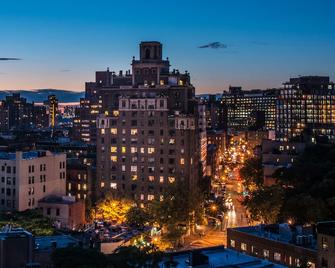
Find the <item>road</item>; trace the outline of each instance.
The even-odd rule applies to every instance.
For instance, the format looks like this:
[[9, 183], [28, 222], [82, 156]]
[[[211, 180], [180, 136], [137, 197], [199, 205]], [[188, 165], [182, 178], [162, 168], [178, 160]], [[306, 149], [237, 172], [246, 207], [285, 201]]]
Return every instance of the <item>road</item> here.
[[227, 241], [227, 236], [226, 227], [231, 228], [241, 226], [247, 226], [248, 224], [245, 212], [245, 208], [239, 203], [238, 197], [242, 191], [241, 185], [237, 179], [237, 171], [233, 171], [233, 176], [226, 185], [226, 195], [231, 197], [233, 205], [233, 209], [227, 212], [227, 218], [225, 219], [223, 231], [221, 231], [221, 226], [208, 226], [202, 227], [203, 229], [204, 235], [200, 237], [200, 235], [192, 235], [185, 238], [183, 250], [188, 250], [198, 248], [208, 247], [222, 245], [226, 245]]

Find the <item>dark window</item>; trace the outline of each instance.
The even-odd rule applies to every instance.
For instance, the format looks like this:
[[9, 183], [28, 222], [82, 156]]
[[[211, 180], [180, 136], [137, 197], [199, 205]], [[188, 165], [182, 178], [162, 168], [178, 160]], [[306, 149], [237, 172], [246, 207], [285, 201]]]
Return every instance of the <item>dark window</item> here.
[[47, 208], [47, 215], [50, 215], [51, 213], [51, 208]]
[[56, 216], [59, 216], [60, 214], [60, 209], [58, 207], [56, 210]]

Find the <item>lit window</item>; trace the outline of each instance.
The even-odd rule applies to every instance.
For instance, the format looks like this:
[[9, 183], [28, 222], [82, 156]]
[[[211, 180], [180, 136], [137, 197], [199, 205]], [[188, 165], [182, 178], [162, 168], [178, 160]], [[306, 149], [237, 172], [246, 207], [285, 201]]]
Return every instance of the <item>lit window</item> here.
[[123, 165], [122, 164], [121, 169], [124, 173], [126, 171], [126, 167], [127, 166]]
[[148, 201], [150, 201], [154, 200], [154, 195], [149, 194], [147, 197]]
[[230, 246], [233, 248], [235, 248], [235, 240], [230, 240]]
[[126, 134], [126, 129], [122, 129], [122, 134]]
[[153, 147], [149, 147], [148, 150], [148, 154], [151, 154], [155, 152], [155, 148]]
[[276, 252], [274, 254], [274, 260], [277, 261], [281, 261], [281, 254]]
[[68, 185], [68, 189], [70, 192], [71, 188], [71, 183], [69, 183]]
[[131, 153], [137, 153], [137, 147], [131, 147]]
[[144, 194], [141, 194], [140, 197], [141, 200], [144, 200]]
[[164, 200], [164, 196], [162, 195], [160, 195], [160, 201], [163, 201]]
[[241, 243], [241, 249], [242, 251], [246, 251], [247, 249], [247, 245], [245, 243]]
[[175, 181], [175, 177], [170, 176], [169, 178], [168, 176], [168, 179], [170, 183], [174, 183]]
[[119, 111], [115, 110], [114, 112], [113, 110], [113, 116], [116, 116], [114, 117], [119, 116]]
[[117, 189], [117, 183], [111, 182], [110, 184], [110, 188], [113, 189]]
[[100, 185], [102, 189], [105, 185], [105, 183], [103, 182], [101, 182], [101, 185]]
[[162, 176], [160, 176], [159, 181], [160, 183], [164, 183], [164, 177]]
[[117, 156], [111, 156], [111, 161], [113, 162], [117, 162]]
[[87, 189], [87, 185], [85, 184], [83, 184], [83, 189], [86, 190]]
[[131, 166], [131, 171], [133, 172], [137, 172], [137, 166]]
[[143, 155], [145, 153], [145, 149], [146, 148], [142, 147], [141, 146], [140, 151]]
[[78, 190], [82, 189], [81, 188], [81, 185], [79, 183], [77, 186]]
[[126, 153], [126, 147], [122, 147], [121, 150], [122, 153]]
[[265, 258], [269, 258], [270, 254], [269, 250], [265, 249], [263, 251], [263, 257]]
[[116, 153], [117, 151], [117, 147], [111, 147], [111, 153]]
[[155, 177], [154, 179], [154, 176], [150, 175], [151, 176], [148, 176], [149, 181], [154, 181]]
[[117, 129], [115, 128], [111, 128], [110, 130], [111, 134], [116, 135], [117, 133]]
[[101, 134], [104, 135], [105, 133], [105, 129], [101, 129]]
[[136, 180], [138, 179], [138, 176], [136, 175], [131, 175], [131, 180], [135, 181]]
[[185, 164], [185, 162], [184, 158], [181, 158], [180, 160], [180, 164], [183, 165]]
[[137, 135], [138, 134], [138, 130], [136, 129], [131, 129], [131, 135]]
[[170, 138], [169, 140], [169, 144], [174, 144], [175, 143], [175, 139], [174, 138]]

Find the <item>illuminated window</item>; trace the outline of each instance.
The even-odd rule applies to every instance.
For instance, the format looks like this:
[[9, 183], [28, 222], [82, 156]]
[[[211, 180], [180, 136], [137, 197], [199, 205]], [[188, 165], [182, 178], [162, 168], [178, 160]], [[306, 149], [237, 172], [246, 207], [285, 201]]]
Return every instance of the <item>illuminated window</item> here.
[[140, 151], [143, 155], [145, 153], [145, 149], [146, 148], [142, 147], [141, 146]]
[[175, 144], [175, 139], [174, 138], [170, 138], [169, 143], [170, 144]]
[[230, 246], [233, 248], [235, 248], [235, 240], [232, 240], [231, 238], [230, 242]]
[[138, 134], [138, 130], [136, 129], [131, 129], [131, 135], [137, 135]]
[[70, 192], [71, 188], [71, 183], [69, 183], [68, 185], [68, 189]]
[[113, 189], [117, 189], [117, 183], [111, 182], [110, 184], [110, 188]]
[[151, 175], [149, 176], [148, 177], [149, 181], [154, 181], [155, 177]]
[[160, 195], [160, 201], [163, 201], [164, 200], [164, 196], [162, 195]]
[[116, 153], [117, 151], [117, 147], [111, 147], [111, 153]]
[[87, 185], [85, 184], [83, 184], [83, 189], [86, 190], [87, 189]]
[[138, 179], [138, 176], [136, 175], [131, 175], [131, 180], [135, 181], [136, 180]]
[[111, 128], [110, 130], [111, 134], [116, 135], [117, 133], [117, 128]]
[[185, 164], [185, 162], [184, 158], [181, 158], [180, 160], [180, 164], [183, 165]]
[[113, 110], [113, 116], [119, 116], [119, 111], [115, 110], [114, 112]]
[[111, 156], [111, 161], [113, 162], [117, 162], [117, 156]]
[[101, 134], [104, 135], [105, 133], [105, 129], [101, 129]]
[[82, 189], [81, 188], [81, 185], [79, 183], [77, 186], [78, 190]]
[[281, 254], [276, 252], [274, 254], [274, 260], [277, 261], [281, 261]]
[[245, 243], [241, 243], [241, 249], [242, 251], [246, 251], [247, 249], [247, 245]]
[[159, 181], [160, 183], [164, 183], [164, 177], [162, 176], [160, 176]]
[[137, 153], [137, 147], [131, 147], [131, 153]]
[[126, 129], [122, 129], [122, 134], [126, 134]]
[[183, 81], [181, 80], [179, 80], [179, 85], [182, 86], [183, 86]]
[[103, 182], [101, 182], [101, 185], [100, 185], [102, 189], [105, 185], [105, 183]]
[[126, 167], [127, 166], [123, 165], [122, 164], [121, 169], [124, 173], [126, 171]]
[[174, 183], [175, 181], [175, 177], [170, 176], [169, 178], [168, 176], [168, 179], [170, 183]]
[[149, 147], [148, 150], [148, 154], [151, 154], [155, 152], [155, 148], [153, 147]]
[[141, 200], [144, 200], [144, 194], [141, 194], [140, 197]]
[[154, 200], [154, 195], [149, 194], [147, 197], [148, 201], [150, 201]]
[[121, 150], [122, 153], [126, 153], [126, 147], [122, 147]]
[[137, 166], [131, 166], [131, 172], [137, 172]]

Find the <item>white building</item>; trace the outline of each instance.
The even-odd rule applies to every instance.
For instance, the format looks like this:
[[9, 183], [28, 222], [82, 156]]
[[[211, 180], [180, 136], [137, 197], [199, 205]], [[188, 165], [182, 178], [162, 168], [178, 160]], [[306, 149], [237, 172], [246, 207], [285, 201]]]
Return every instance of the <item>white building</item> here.
[[36, 208], [39, 200], [48, 195], [65, 195], [66, 183], [66, 154], [61, 153], [57, 154], [46, 151], [30, 151], [28, 152], [24, 152], [8, 153], [0, 152], [0, 210], [14, 210], [23, 211], [23, 210]]

